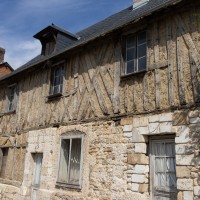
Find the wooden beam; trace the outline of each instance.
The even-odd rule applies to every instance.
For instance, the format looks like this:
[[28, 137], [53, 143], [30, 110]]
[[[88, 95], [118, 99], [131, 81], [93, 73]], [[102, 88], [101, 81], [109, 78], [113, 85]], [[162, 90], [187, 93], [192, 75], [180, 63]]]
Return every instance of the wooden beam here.
[[115, 114], [119, 113], [120, 111], [120, 103], [119, 92], [120, 76], [120, 72], [121, 70], [120, 65], [121, 51], [121, 47], [119, 42], [117, 42], [114, 47], [114, 61], [115, 65], [114, 72], [114, 87], [113, 104], [113, 110]]
[[167, 36], [167, 46], [168, 62], [168, 81], [169, 87], [168, 85], [169, 100], [170, 106], [173, 107], [174, 105], [174, 79], [173, 75], [174, 63], [173, 57], [175, 52], [173, 52], [173, 48], [172, 33], [172, 28], [171, 19], [170, 17], [167, 21], [166, 27], [167, 33], [166, 32]]
[[[154, 63], [158, 63], [159, 61], [159, 31], [158, 22], [155, 22], [154, 25], [154, 39], [153, 37], [154, 43]], [[159, 69], [155, 69], [155, 93], [156, 97], [155, 95], [156, 101], [156, 109], [160, 109], [160, 71]]]
[[183, 66], [181, 49], [182, 49], [182, 45], [180, 41], [180, 38], [177, 38], [177, 42], [176, 40], [177, 46], [177, 64], [178, 83], [179, 95], [180, 103], [181, 105], [185, 105], [186, 104], [185, 95], [184, 83], [183, 72]]
[[189, 54], [190, 61], [191, 73], [192, 86], [193, 86], [194, 99], [195, 103], [199, 103], [200, 101], [200, 84], [197, 77], [199, 72], [198, 72], [196, 64], [193, 57], [191, 51]]

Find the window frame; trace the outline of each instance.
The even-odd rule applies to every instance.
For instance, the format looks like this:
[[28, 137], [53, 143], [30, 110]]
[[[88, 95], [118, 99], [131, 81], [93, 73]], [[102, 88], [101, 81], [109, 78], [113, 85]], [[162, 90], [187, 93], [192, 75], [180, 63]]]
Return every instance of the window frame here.
[[[59, 62], [61, 63], [56, 63], [51, 69], [50, 87], [48, 99], [49, 97], [49, 99], [62, 96], [64, 88], [63, 89], [64, 85], [64, 77], [65, 63], [63, 62]], [[59, 67], [61, 71], [61, 75], [60, 73], [59, 78], [62, 77], [62, 84], [61, 84], [59, 84], [59, 91], [55, 93], [54, 90], [55, 86], [56, 86], [58, 85], [54, 85], [55, 77], [56, 68], [57, 70]], [[62, 85], [62, 87], [61, 89], [61, 85]]]
[[[150, 187], [150, 195], [153, 200], [156, 194], [156, 189], [154, 188], [155, 180], [155, 156], [153, 154], [153, 147], [154, 143], [159, 142], [163, 142], [168, 143], [170, 142], [174, 144], [174, 151], [175, 149], [175, 135], [171, 134], [169, 135], [157, 136], [153, 136], [149, 138], [149, 149], [150, 165], [149, 163], [150, 171], [150, 183], [149, 181]], [[175, 189], [175, 186], [173, 191], [172, 189], [171, 192], [165, 188], [165, 190], [162, 190], [158, 189], [159, 193], [162, 194], [167, 193], [169, 195], [174, 195], [174, 193], [176, 197], [177, 193], [177, 184]], [[176, 169], [176, 163], [175, 164], [175, 172], [176, 180], [177, 182]], [[175, 161], [176, 162], [176, 150], [174, 153]]]
[[[145, 29], [138, 31], [137, 32], [128, 34], [123, 36], [122, 41], [122, 55], [123, 63], [121, 71], [121, 76], [124, 77], [140, 73], [145, 72], [146, 72], [148, 68], [147, 63], [148, 50], [147, 41], [147, 30]], [[133, 60], [134, 64], [133, 68], [133, 72], [127, 73], [127, 42], [128, 38], [130, 38], [132, 37], [134, 38], [135, 58]], [[138, 46], [145, 44], [146, 48], [146, 52], [145, 56], [139, 57], [141, 58], [145, 57], [146, 64], [145, 69], [141, 70], [138, 69]], [[140, 33], [145, 33], [145, 42], [141, 44], [138, 44], [138, 37]], [[132, 48], [134, 47], [129, 47]]]
[[[1, 161], [0, 165], [1, 163], [0, 170], [0, 178], [6, 179], [4, 178], [6, 178], [6, 174], [8, 161], [9, 149], [10, 151], [9, 147], [2, 147], [0, 148], [1, 154]], [[3, 154], [5, 154], [5, 151], [7, 155], [6, 156]], [[5, 156], [6, 158], [6, 159], [5, 161]], [[5, 164], [5, 168], [4, 166]], [[3, 172], [2, 170], [3, 168]]]
[[[68, 188], [77, 189], [81, 189], [82, 187], [82, 178], [83, 172], [82, 174], [83, 168], [83, 148], [84, 138], [83, 134], [79, 133], [81, 134], [73, 134], [65, 135], [61, 136], [59, 143], [58, 156], [57, 170], [56, 181], [56, 186], [59, 186]], [[63, 183], [58, 181], [59, 175], [60, 165], [61, 155], [61, 151], [62, 145], [61, 147], [62, 141], [62, 140], [66, 140], [70, 139], [68, 140], [77, 139], [81, 139], [81, 147], [80, 164], [80, 170], [79, 179], [79, 183], [78, 185], [67, 183]], [[71, 141], [69, 142], [71, 143]], [[71, 148], [71, 144], [70, 145]], [[70, 158], [69, 159], [70, 161]]]
[[[17, 105], [17, 96], [18, 98], [17, 91], [17, 83], [15, 83], [13, 84], [8, 86], [7, 89], [8, 90], [7, 93], [7, 104], [6, 113], [11, 113], [15, 111], [16, 111]], [[12, 88], [14, 88], [13, 90], [13, 94], [11, 95]], [[12, 99], [12, 101], [10, 100], [11, 96], [13, 96]], [[11, 103], [12, 104], [12, 108], [11, 106], [12, 109], [10, 109]]]

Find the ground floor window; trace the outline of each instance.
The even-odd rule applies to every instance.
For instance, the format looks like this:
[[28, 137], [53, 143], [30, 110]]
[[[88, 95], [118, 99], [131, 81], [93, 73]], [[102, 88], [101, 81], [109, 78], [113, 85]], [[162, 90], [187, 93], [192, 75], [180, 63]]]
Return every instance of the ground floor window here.
[[160, 139], [156, 138], [151, 138], [150, 142], [150, 155], [151, 183], [151, 191], [153, 200], [176, 200], [177, 191], [176, 186], [176, 172], [175, 151], [175, 144], [174, 139], [170, 138], [164, 138]]
[[0, 153], [0, 168], [1, 166], [0, 173], [0, 177], [3, 178], [4, 178], [6, 174], [6, 170], [7, 160], [8, 156], [9, 148], [5, 147], [6, 148], [1, 148]]
[[60, 146], [59, 165], [58, 174], [57, 183], [66, 184], [64, 185], [71, 186], [80, 187], [81, 164], [82, 146], [82, 140], [83, 140], [81, 136], [75, 137], [62, 137], [61, 139]]

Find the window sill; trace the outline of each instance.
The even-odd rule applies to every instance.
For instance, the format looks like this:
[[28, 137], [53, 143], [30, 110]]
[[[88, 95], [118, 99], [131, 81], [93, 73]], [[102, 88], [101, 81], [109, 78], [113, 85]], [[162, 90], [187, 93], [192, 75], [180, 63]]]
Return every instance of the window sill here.
[[67, 189], [65, 190], [69, 189], [71, 190], [80, 191], [81, 190], [81, 186], [77, 185], [73, 185], [62, 183], [56, 182], [56, 188], [61, 189]]
[[59, 99], [63, 96], [62, 93], [58, 93], [51, 95], [47, 96], [48, 101], [51, 101]]
[[147, 70], [142, 70], [142, 71], [130, 73], [128, 74], [121, 75], [121, 78], [122, 80], [127, 78], [130, 77], [140, 74], [143, 74], [147, 72]]

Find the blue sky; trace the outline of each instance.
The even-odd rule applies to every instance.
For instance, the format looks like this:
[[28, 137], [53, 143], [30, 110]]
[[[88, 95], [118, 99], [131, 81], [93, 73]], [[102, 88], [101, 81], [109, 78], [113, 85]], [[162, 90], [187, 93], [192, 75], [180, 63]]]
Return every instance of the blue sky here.
[[1, 19], [0, 24], [0, 47], [6, 48], [5, 61], [7, 62], [15, 69], [19, 67], [40, 53], [41, 47], [40, 42], [33, 38], [32, 36], [50, 24], [53, 23], [73, 33], [75, 33], [125, 8], [126, 8], [132, 4], [132, 0], [101, 0], [97, 1], [93, 0], [2, 0], [0, 6]]

